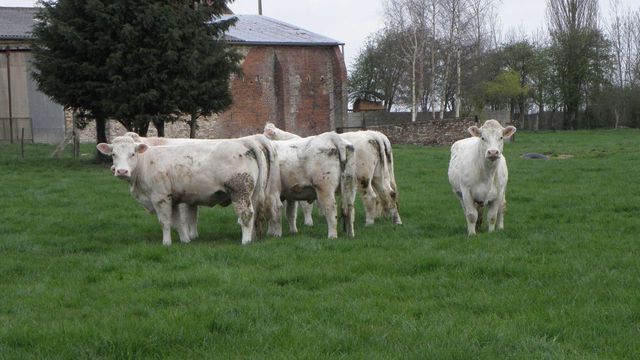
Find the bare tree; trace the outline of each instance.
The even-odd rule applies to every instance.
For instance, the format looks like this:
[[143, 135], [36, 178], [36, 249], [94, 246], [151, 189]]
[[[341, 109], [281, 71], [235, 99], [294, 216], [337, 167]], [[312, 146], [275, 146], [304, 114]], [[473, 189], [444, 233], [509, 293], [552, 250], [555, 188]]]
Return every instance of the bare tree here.
[[388, 0], [386, 4], [385, 10], [387, 21], [387, 27], [392, 31], [405, 34], [402, 41], [402, 53], [403, 59], [407, 59], [410, 65], [411, 71], [411, 105], [412, 121], [415, 122], [417, 117], [419, 99], [423, 96], [417, 92], [422, 91], [423, 87], [424, 76], [423, 65], [425, 61], [425, 51], [428, 34], [428, 24], [427, 20], [428, 8], [423, 0]]

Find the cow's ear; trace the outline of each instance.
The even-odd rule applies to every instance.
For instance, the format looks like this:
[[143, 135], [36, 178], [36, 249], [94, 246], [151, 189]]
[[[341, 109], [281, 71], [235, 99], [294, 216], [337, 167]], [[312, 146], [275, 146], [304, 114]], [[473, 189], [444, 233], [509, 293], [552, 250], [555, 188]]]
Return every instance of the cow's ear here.
[[472, 136], [477, 137], [481, 137], [482, 135], [481, 130], [475, 125], [468, 128], [468, 131]]
[[149, 146], [143, 143], [141, 143], [136, 146], [135, 151], [140, 154], [144, 153], [149, 147]]
[[513, 126], [507, 126], [507, 127], [503, 129], [503, 137], [507, 138], [512, 136], [516, 131], [516, 128]]
[[111, 155], [112, 153], [112, 149], [113, 149], [111, 145], [106, 143], [98, 143], [96, 147], [98, 151], [105, 155]]

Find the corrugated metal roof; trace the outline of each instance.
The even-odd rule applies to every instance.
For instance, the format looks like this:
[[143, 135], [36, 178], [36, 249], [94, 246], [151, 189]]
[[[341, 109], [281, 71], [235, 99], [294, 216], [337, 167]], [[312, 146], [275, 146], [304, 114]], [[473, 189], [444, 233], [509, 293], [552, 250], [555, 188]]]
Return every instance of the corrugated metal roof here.
[[32, 28], [35, 22], [34, 17], [39, 8], [29, 7], [0, 7], [0, 38], [7, 39], [30, 39]]
[[258, 15], [224, 15], [220, 19], [225, 20], [234, 17], [239, 18], [235, 25], [225, 34], [225, 39], [231, 43], [240, 43], [250, 45], [303, 45], [312, 46], [341, 45], [345, 44], [338, 41], [309, 31], [296, 26], [269, 17]]

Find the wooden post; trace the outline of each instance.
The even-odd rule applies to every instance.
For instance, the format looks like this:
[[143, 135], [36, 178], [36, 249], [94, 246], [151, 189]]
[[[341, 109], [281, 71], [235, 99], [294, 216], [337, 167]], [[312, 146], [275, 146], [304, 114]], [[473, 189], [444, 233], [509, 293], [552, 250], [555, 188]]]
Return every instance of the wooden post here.
[[80, 155], [80, 145], [78, 132], [77, 127], [77, 123], [76, 112], [74, 111], [72, 115], [72, 126], [73, 148], [73, 157], [77, 159]]
[[24, 158], [24, 128], [22, 128], [21, 131], [21, 156], [23, 160]]

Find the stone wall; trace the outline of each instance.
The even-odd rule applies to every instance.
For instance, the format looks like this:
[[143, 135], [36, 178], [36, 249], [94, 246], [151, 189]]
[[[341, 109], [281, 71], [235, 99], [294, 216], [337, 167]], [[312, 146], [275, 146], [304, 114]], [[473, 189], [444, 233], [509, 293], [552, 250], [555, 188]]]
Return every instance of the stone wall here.
[[[452, 144], [456, 141], [470, 136], [467, 131], [470, 126], [477, 125], [475, 118], [462, 118], [458, 119], [452, 119], [420, 121], [414, 123], [408, 122], [394, 124], [367, 126], [366, 129], [379, 131], [383, 133], [388, 137], [392, 144], [410, 144], [426, 146], [448, 146]], [[359, 130], [357, 129], [347, 129], [350, 130]]]

